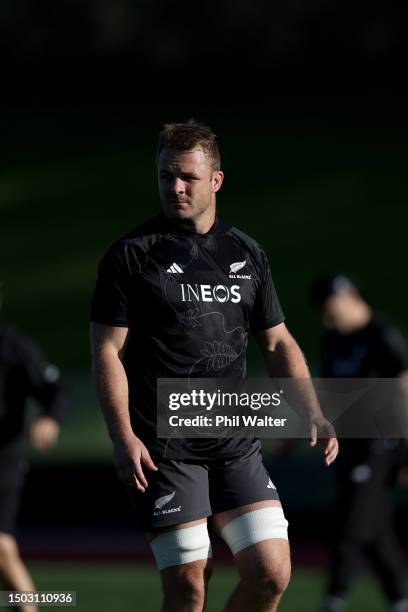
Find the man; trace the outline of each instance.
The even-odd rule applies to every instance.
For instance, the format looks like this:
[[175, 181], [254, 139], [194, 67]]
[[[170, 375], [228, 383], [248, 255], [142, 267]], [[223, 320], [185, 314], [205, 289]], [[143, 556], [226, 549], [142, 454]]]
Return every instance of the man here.
[[[389, 601], [391, 612], [407, 612], [408, 606], [405, 591], [405, 574], [392, 524], [392, 491], [398, 471], [401, 447], [399, 440], [383, 439], [342, 439], [342, 452], [336, 467], [339, 489], [339, 499], [336, 505], [338, 513], [327, 594], [322, 607], [322, 612], [340, 612], [345, 606], [347, 593], [356, 574], [356, 566], [362, 556], [369, 560]], [[360, 378], [368, 377], [383, 378], [404, 377], [408, 376], [408, 349], [405, 340], [399, 330], [375, 314], [349, 278], [339, 274], [325, 276], [317, 280], [313, 287], [313, 298], [321, 313], [323, 323], [326, 328], [323, 347], [323, 377]]]
[[[20, 556], [15, 536], [16, 518], [25, 477], [28, 467], [26, 459], [28, 442], [35, 450], [45, 452], [57, 442], [60, 427], [59, 422], [66, 406], [66, 399], [59, 383], [59, 371], [48, 360], [32, 340], [18, 332], [13, 326], [3, 323], [0, 327], [0, 579], [10, 591], [31, 591], [35, 590], [32, 580]], [[34, 399], [42, 408], [43, 412], [32, 421], [27, 432], [25, 414], [28, 397]], [[21, 605], [18, 609], [24, 612], [34, 612], [35, 606]]]
[[[256, 335], [270, 376], [310, 377], [303, 355], [286, 328], [264, 251], [254, 240], [216, 217], [216, 196], [223, 182], [217, 139], [208, 127], [193, 122], [166, 125], [160, 135], [157, 154], [158, 181], [162, 213], [114, 244], [101, 262], [92, 307], [92, 351], [97, 390], [113, 444], [117, 473], [129, 488], [141, 527], [147, 531], [162, 580], [164, 598], [162, 610], [199, 612], [204, 608], [211, 567], [207, 518], [212, 515], [212, 524], [230, 547], [242, 578], [225, 607], [227, 611], [275, 611], [290, 575], [290, 559], [285, 518], [275, 489], [262, 463], [259, 441], [247, 439], [164, 440], [156, 437], [156, 382], [158, 377], [244, 377], [248, 329]], [[323, 437], [327, 466], [336, 458], [338, 444], [313, 395], [309, 401], [312, 443]]]

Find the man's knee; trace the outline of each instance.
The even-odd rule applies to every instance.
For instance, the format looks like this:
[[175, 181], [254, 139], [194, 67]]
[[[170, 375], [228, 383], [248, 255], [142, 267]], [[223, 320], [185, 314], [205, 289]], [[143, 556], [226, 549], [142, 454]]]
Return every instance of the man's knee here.
[[209, 559], [207, 561], [195, 562], [167, 569], [162, 572], [162, 578], [165, 602], [179, 602], [188, 603], [193, 606], [202, 605], [205, 599], [207, 586], [212, 573], [212, 565]]
[[257, 600], [267, 601], [283, 593], [289, 584], [291, 570], [290, 553], [287, 537], [287, 528], [288, 524], [281, 507], [274, 506], [262, 508], [247, 512], [233, 519], [222, 528], [221, 536], [226, 542], [234, 555], [235, 562], [240, 572], [242, 585], [246, 591], [250, 591]]
[[204, 606], [207, 584], [211, 574], [211, 546], [206, 523], [200, 523], [195, 525], [178, 529], [173, 529], [160, 533], [151, 539], [151, 546], [158, 568], [161, 572], [164, 596], [164, 607], [166, 611], [183, 609], [187, 605], [190, 610], [202, 610]]
[[284, 564], [277, 569], [276, 568], [266, 571], [264, 575], [260, 577], [260, 584], [264, 585], [264, 589], [267, 594], [278, 595], [282, 595], [288, 586], [290, 579], [291, 573], [290, 564]]
[[19, 554], [17, 544], [15, 538], [12, 536], [3, 532], [0, 532], [0, 567], [4, 566], [11, 561], [18, 558]]
[[254, 600], [263, 603], [267, 603], [275, 600], [283, 594], [289, 584], [291, 572], [290, 569], [290, 564], [283, 564], [278, 567], [266, 567], [260, 568], [246, 576], [242, 576], [242, 584], [245, 590], [250, 591]]
[[291, 564], [289, 546], [287, 541], [283, 540], [268, 540], [242, 551], [236, 555], [235, 560], [241, 576], [242, 586], [250, 597], [260, 604], [269, 604], [279, 599], [286, 589], [289, 583], [291, 575]]

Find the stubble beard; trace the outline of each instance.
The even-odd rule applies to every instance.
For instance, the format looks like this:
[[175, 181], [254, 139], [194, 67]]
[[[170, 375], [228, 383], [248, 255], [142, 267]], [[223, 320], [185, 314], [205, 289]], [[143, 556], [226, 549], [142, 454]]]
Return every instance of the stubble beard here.
[[165, 212], [166, 216], [175, 221], [184, 222], [187, 224], [193, 224], [199, 220], [211, 207], [212, 203], [210, 194], [207, 202], [204, 206], [200, 203], [195, 204], [190, 202], [187, 203], [185, 208], [179, 209], [175, 208], [175, 204], [171, 202], [165, 201], [163, 207], [163, 200], [162, 202], [162, 206]]

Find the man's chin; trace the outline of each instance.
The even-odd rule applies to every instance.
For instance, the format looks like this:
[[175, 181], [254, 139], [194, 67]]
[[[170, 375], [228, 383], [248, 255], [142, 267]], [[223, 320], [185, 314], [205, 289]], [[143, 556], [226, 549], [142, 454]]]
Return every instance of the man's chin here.
[[186, 220], [190, 219], [192, 215], [192, 211], [183, 207], [172, 208], [166, 207], [165, 211], [166, 217], [167, 215], [170, 219], [177, 220]]

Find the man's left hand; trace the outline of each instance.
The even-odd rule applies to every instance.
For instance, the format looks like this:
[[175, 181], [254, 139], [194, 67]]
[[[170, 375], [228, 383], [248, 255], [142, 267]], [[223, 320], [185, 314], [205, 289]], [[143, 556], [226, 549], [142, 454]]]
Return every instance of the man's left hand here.
[[325, 462], [327, 466], [334, 462], [339, 452], [339, 446], [335, 431], [330, 422], [322, 416], [312, 419], [310, 424], [311, 428], [311, 440], [310, 444], [312, 447], [316, 446], [318, 440], [323, 444], [324, 448]]
[[29, 434], [31, 447], [41, 452], [45, 452], [56, 443], [59, 435], [60, 427], [58, 423], [54, 418], [46, 416], [40, 416], [31, 424]]

